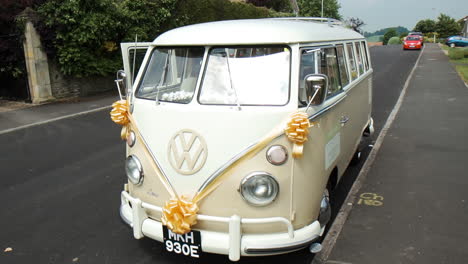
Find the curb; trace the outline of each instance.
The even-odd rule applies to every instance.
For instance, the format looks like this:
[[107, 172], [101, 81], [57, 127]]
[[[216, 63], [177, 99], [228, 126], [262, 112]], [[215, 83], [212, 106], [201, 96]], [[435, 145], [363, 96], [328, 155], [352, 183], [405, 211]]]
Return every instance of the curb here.
[[412, 79], [413, 74], [418, 65], [425, 48], [423, 48], [416, 62], [406, 80], [399, 97], [392, 111], [388, 117], [383, 128], [382, 128], [370, 153], [359, 173], [348, 194], [334, 221], [326, 235], [322, 243], [323, 250], [317, 254], [315, 256], [311, 264], [325, 264], [335, 245], [345, 223], [352, 209], [358, 193], [362, 186], [368, 174], [378, 152], [388, 131], [396, 117], [402, 104], [404, 98], [411, 79]]

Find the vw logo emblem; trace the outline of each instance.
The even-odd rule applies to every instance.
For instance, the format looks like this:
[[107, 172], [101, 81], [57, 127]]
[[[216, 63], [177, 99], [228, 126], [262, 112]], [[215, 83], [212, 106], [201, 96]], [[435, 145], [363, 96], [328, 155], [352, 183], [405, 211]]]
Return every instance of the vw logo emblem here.
[[194, 174], [200, 170], [203, 166], [206, 160], [208, 151], [207, 146], [204, 139], [198, 134], [191, 130], [185, 129], [177, 132], [171, 139], [168, 146], [168, 151], [167, 155], [170, 163], [173, 168], [179, 173], [185, 175], [190, 175]]

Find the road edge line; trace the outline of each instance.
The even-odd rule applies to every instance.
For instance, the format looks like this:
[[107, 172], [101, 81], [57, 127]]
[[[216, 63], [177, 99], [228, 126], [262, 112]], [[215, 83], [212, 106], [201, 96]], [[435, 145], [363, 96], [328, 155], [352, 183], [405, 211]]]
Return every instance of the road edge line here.
[[386, 135], [397, 115], [401, 106], [408, 87], [414, 72], [418, 65], [421, 57], [426, 47], [424, 46], [417, 60], [405, 82], [405, 83], [398, 99], [392, 111], [388, 117], [383, 128], [382, 128], [370, 153], [359, 173], [333, 223], [322, 242], [323, 250], [317, 254], [316, 254], [312, 263], [324, 263], [327, 261], [330, 254], [335, 245], [337, 240], [352, 208], [358, 192], [362, 186], [372, 165]]
[[49, 123], [61, 120], [78, 116], [87, 114], [101, 111], [106, 109], [110, 109], [111, 108], [110, 104], [109, 106], [101, 107], [89, 110], [76, 113], [58, 117], [38, 122], [20, 126], [0, 131], [0, 135], [1, 135], [5, 134], [24, 129], [32, 127]]

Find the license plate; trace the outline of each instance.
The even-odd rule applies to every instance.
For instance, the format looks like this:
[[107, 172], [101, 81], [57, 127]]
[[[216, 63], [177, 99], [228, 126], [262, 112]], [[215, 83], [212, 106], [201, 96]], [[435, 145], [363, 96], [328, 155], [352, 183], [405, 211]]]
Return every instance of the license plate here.
[[414, 48], [416, 46], [411, 46], [409, 47]]
[[163, 233], [164, 243], [165, 247], [168, 252], [173, 252], [179, 254], [196, 258], [199, 258], [202, 252], [201, 243], [201, 236], [199, 231], [193, 230], [186, 234], [182, 235], [175, 233], [170, 230], [165, 226], [163, 226]]

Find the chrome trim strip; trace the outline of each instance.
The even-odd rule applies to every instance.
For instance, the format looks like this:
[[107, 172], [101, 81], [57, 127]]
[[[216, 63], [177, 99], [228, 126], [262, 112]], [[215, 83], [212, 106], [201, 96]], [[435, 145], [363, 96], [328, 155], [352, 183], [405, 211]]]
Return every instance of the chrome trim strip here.
[[300, 249], [306, 247], [310, 244], [316, 241], [321, 237], [317, 235], [314, 236], [308, 239], [295, 243], [291, 243], [285, 244], [281, 246], [275, 247], [265, 247], [247, 248], [247, 247], [244, 249], [245, 253], [250, 254], [259, 254], [276, 253], [292, 251]]
[[151, 150], [149, 146], [141, 133], [139, 133], [139, 135], [143, 143], [151, 156], [151, 157], [168, 184], [175, 193], [175, 190], [172, 184], [169, 180], [169, 179], [163, 170], [160, 164]]
[[231, 165], [241, 158], [251, 149], [257, 144], [259, 143], [257, 142], [255, 142], [239, 153], [226, 163], [219, 168], [210, 176], [207, 179], [201, 186], [198, 190], [197, 192], [200, 192], [213, 181], [225, 170]]

